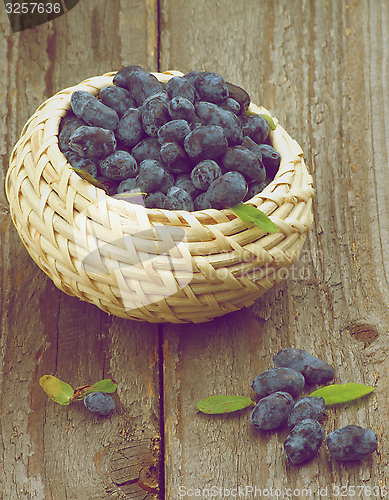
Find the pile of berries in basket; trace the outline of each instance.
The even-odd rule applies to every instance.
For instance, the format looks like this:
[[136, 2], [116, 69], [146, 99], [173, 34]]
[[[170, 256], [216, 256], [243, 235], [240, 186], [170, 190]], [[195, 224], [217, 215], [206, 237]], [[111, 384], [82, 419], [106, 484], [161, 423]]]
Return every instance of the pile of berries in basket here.
[[73, 168], [91, 180], [96, 179], [110, 196], [120, 196], [129, 192], [143, 192], [145, 207], [172, 210], [224, 209], [250, 199], [265, 188], [274, 177], [280, 165], [280, 155], [272, 146], [269, 135], [269, 122], [262, 115], [246, 113], [251, 99], [245, 90], [224, 80], [220, 75], [209, 71], [193, 71], [183, 76], [174, 76], [166, 83], [162, 83], [152, 74], [139, 66], [127, 66], [113, 77], [113, 85], [102, 88], [97, 97], [83, 90], [74, 91], [71, 96], [71, 108], [60, 124], [59, 147]]

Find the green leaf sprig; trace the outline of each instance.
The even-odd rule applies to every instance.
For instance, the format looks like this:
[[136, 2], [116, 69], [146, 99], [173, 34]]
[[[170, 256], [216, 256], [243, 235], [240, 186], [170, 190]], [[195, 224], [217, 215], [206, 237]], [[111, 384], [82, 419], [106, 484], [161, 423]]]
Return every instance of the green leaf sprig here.
[[95, 392], [100, 392], [111, 393], [115, 392], [117, 385], [112, 379], [105, 379], [98, 382], [91, 386], [86, 384], [79, 387], [74, 390], [70, 385], [51, 375], [44, 375], [40, 378], [39, 383], [48, 396], [57, 403], [63, 405], [68, 405], [74, 401], [79, 401], [84, 399], [89, 394]]
[[269, 217], [256, 207], [241, 202], [229, 208], [241, 219], [248, 224], [253, 223], [261, 229], [269, 233], [277, 233], [278, 229], [276, 225], [271, 221]]

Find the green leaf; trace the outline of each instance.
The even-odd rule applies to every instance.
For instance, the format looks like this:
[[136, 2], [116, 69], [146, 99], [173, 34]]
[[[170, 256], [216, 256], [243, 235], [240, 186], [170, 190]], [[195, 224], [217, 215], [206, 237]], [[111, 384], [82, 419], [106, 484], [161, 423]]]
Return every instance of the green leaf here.
[[147, 193], [139, 191], [134, 191], [136, 192], [125, 192], [116, 194], [112, 196], [113, 198], [126, 201], [130, 203], [142, 204], [144, 207], [144, 200], [143, 196], [147, 196]]
[[88, 386], [84, 387], [73, 396], [73, 399], [78, 401], [82, 400], [89, 394], [95, 392], [114, 393], [118, 385], [110, 379], [105, 379], [96, 383], [92, 386]]
[[345, 384], [334, 384], [323, 387], [317, 390], [310, 394], [310, 396], [323, 397], [325, 401], [326, 405], [331, 405], [339, 403], [342, 403], [357, 399], [366, 395], [374, 391], [376, 389], [373, 387], [357, 383], [347, 383]]
[[94, 384], [91, 388], [91, 392], [98, 392], [113, 393], [116, 391], [117, 385], [115, 382], [110, 379], [104, 379]]
[[219, 414], [228, 413], [240, 410], [245, 408], [251, 405], [255, 405], [251, 399], [247, 397], [243, 396], [219, 395], [211, 396], [201, 400], [197, 404], [196, 409], [201, 412], [208, 414]]
[[73, 395], [74, 391], [70, 385], [62, 381], [51, 375], [45, 375], [40, 378], [39, 382], [41, 386], [48, 396], [53, 400], [58, 403], [62, 405], [67, 405], [71, 403], [70, 399]]
[[230, 208], [237, 216], [245, 222], [249, 223], [253, 223], [261, 229], [269, 233], [277, 233], [278, 229], [276, 225], [269, 219], [269, 217], [257, 208], [253, 206], [242, 203], [238, 203], [238, 204]]
[[96, 187], [103, 189], [106, 193], [108, 195], [109, 193], [107, 188], [103, 184], [88, 173], [84, 171], [81, 169], [71, 166], [72, 169], [82, 178], [90, 183]]
[[271, 130], [275, 130], [276, 126], [273, 120], [269, 115], [265, 114], [258, 115], [265, 119], [266, 122], [268, 123], [269, 127]]

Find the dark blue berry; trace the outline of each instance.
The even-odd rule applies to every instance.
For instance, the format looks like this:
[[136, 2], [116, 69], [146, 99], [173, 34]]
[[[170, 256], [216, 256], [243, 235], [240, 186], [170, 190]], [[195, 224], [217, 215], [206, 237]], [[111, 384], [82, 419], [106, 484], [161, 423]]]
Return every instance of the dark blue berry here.
[[166, 142], [175, 142], [181, 145], [183, 145], [185, 137], [189, 134], [191, 130], [187, 121], [183, 120], [171, 120], [159, 128], [157, 133], [159, 141], [161, 145]]
[[92, 94], [86, 91], [80, 90], [76, 91], [74, 91], [71, 95], [70, 101], [71, 107], [74, 113], [77, 117], [81, 117], [83, 109], [86, 104], [89, 100], [93, 98]]
[[295, 348], [285, 348], [278, 352], [273, 358], [274, 363], [279, 367], [288, 367], [300, 372], [304, 375], [306, 382], [311, 383], [323, 384], [333, 380], [335, 373], [334, 369], [326, 363], [318, 358], [301, 349]]
[[309, 419], [305, 419], [295, 426], [287, 437], [284, 446], [285, 453], [289, 462], [293, 464], [299, 464], [305, 462], [311, 458], [316, 454], [322, 443], [324, 438], [324, 431], [319, 423], [315, 420]]
[[287, 392], [294, 396], [298, 394], [303, 390], [305, 383], [304, 376], [299, 372], [289, 368], [280, 367], [276, 368], [272, 368], [262, 373], [255, 378], [251, 386], [254, 391], [261, 397], [263, 397], [275, 392], [280, 391]]
[[259, 144], [263, 143], [267, 138], [269, 134], [269, 126], [266, 120], [262, 116], [258, 115], [251, 115], [246, 119], [244, 124], [242, 130], [244, 136], [249, 136], [255, 143]]
[[203, 160], [196, 165], [192, 170], [191, 175], [191, 179], [194, 186], [198, 189], [206, 192], [209, 187], [216, 179], [222, 175], [221, 167], [213, 160]]
[[113, 398], [109, 394], [101, 392], [95, 392], [87, 395], [84, 399], [84, 403], [87, 409], [91, 411], [100, 415], [105, 416], [109, 415], [114, 408], [115, 408], [115, 404]]
[[258, 156], [259, 159], [262, 163], [262, 152], [260, 146], [255, 142], [248, 136], [244, 136], [242, 141], [241, 146], [249, 150]]
[[231, 98], [227, 98], [224, 102], [219, 104], [220, 108], [227, 111], [234, 113], [237, 116], [240, 112], [240, 105], [236, 100]]
[[129, 92], [125, 89], [120, 87], [114, 86], [105, 86], [100, 91], [99, 96], [102, 102], [107, 106], [111, 108], [117, 113], [120, 119], [124, 115], [129, 108], [136, 108], [136, 103]]
[[167, 142], [162, 144], [160, 152], [162, 160], [166, 164], [166, 168], [171, 172], [175, 174], [180, 174], [189, 172], [191, 167], [190, 160], [186, 152], [182, 146], [175, 142]]
[[168, 94], [170, 99], [177, 97], [183, 97], [187, 99], [193, 103], [195, 98], [195, 93], [196, 91], [194, 85], [188, 80], [184, 78], [174, 76], [167, 82], [166, 86], [166, 90]]
[[129, 192], [137, 190], [140, 191], [137, 189], [136, 178], [129, 178], [122, 181], [121, 181], [117, 189], [117, 193], [120, 194], [124, 192]]
[[167, 170], [165, 170], [165, 174], [164, 179], [162, 183], [159, 187], [159, 191], [166, 195], [169, 189], [175, 185], [175, 179], [172, 173], [171, 173]]
[[102, 127], [111, 130], [116, 130], [119, 120], [117, 113], [111, 108], [107, 106], [97, 98], [85, 91], [74, 91], [71, 97], [71, 104], [74, 112], [77, 116], [85, 121], [88, 125], [96, 127]]
[[194, 202], [195, 210], [202, 210], [209, 209], [213, 208], [212, 205], [211, 201], [206, 197], [206, 192], [203, 192], [194, 199]]
[[225, 82], [229, 93], [229, 98], [231, 98], [238, 102], [240, 106], [240, 114], [246, 112], [250, 104], [250, 97], [249, 95], [244, 89], [229, 82]]
[[196, 114], [201, 120], [204, 125], [217, 125], [223, 128], [229, 146], [234, 146], [240, 144], [243, 139], [242, 130], [238, 119], [236, 115], [219, 107], [218, 105], [204, 101], [199, 101], [195, 107]]
[[140, 142], [133, 148], [131, 153], [139, 164], [146, 159], [153, 159], [161, 162], [161, 153], [160, 155], [161, 145], [157, 138], [147, 137]]
[[173, 120], [184, 120], [190, 123], [201, 123], [195, 112], [195, 108], [192, 102], [187, 99], [183, 97], [177, 96], [170, 100], [168, 107], [169, 114]]
[[168, 110], [168, 105], [169, 101], [167, 93], [162, 92], [160, 93], [154, 94], [147, 98], [140, 109], [142, 117], [142, 123], [144, 131], [151, 137], [157, 137], [157, 133], [159, 128], [170, 120], [170, 116]]
[[196, 128], [187, 135], [184, 141], [184, 148], [188, 155], [197, 163], [206, 159], [216, 159], [223, 155], [227, 149], [228, 145], [223, 128], [215, 125], [204, 125]]
[[116, 148], [116, 139], [113, 131], [99, 127], [81, 126], [74, 131], [69, 140], [69, 145], [71, 149], [83, 157], [101, 157], [106, 156], [114, 152]]
[[113, 84], [120, 87], [124, 88], [128, 90], [129, 78], [129, 76], [133, 71], [138, 70], [143, 70], [142, 66], [136, 65], [130, 65], [123, 68], [119, 71], [116, 74], [113, 79]]
[[82, 126], [86, 126], [87, 125], [85, 121], [79, 118], [75, 117], [74, 119], [68, 120], [66, 124], [62, 127], [61, 131], [58, 137], [58, 141], [59, 149], [64, 153], [71, 150], [69, 144], [69, 140], [74, 131], [78, 128]]
[[164, 89], [164, 85], [153, 75], [147, 71], [142, 68], [138, 67], [134, 67], [125, 77], [127, 89], [135, 100], [138, 106], [141, 106], [147, 98], [154, 94], [161, 93]]
[[268, 176], [274, 178], [274, 177], [278, 171], [281, 161], [281, 156], [272, 146], [265, 144], [260, 144], [259, 147], [261, 151], [262, 155], [262, 161], [265, 167]]
[[176, 179], [175, 186], [179, 187], [183, 189], [190, 194], [191, 197], [194, 198], [198, 196], [200, 194], [200, 190], [193, 184], [191, 177], [189, 174], [180, 174], [182, 175], [178, 175]]
[[329, 434], [326, 439], [326, 444], [332, 458], [343, 461], [359, 460], [365, 458], [376, 450], [378, 442], [377, 436], [374, 431], [354, 425], [349, 425], [336, 430]]
[[277, 428], [284, 424], [287, 420], [290, 412], [292, 410], [294, 403], [292, 396], [288, 393], [280, 391], [269, 395], [270, 396], [265, 397], [258, 402], [251, 414], [250, 419], [251, 424], [258, 429], [269, 430]]
[[158, 190], [164, 181], [166, 172], [162, 165], [158, 161], [146, 159], [142, 161], [139, 167], [139, 173], [137, 177], [137, 186], [140, 190], [142, 192], [149, 194]]
[[243, 175], [235, 171], [228, 172], [217, 178], [210, 186], [206, 192], [206, 197], [211, 203], [213, 208], [222, 209], [233, 206], [242, 201], [247, 192], [247, 183]]
[[100, 172], [103, 176], [117, 181], [121, 181], [130, 177], [135, 178], [137, 175], [139, 170], [138, 165], [136, 161], [132, 155], [126, 151], [116, 150], [115, 152], [101, 160], [99, 164], [99, 168]]
[[121, 118], [118, 124], [116, 134], [119, 140], [123, 142], [127, 147], [132, 148], [136, 146], [142, 139], [146, 137], [142, 124], [142, 115], [139, 109], [135, 108], [129, 108], [126, 112]]
[[151, 193], [144, 199], [145, 207], [148, 208], [157, 208], [164, 209], [165, 207], [166, 195], [159, 191], [155, 191], [157, 192]]
[[184, 190], [174, 185], [168, 192], [165, 201], [165, 208], [169, 210], [185, 210], [190, 212], [194, 210], [194, 204], [193, 200], [189, 194]]
[[194, 80], [194, 84], [198, 91], [202, 100], [207, 101], [214, 103], [218, 103], [222, 102], [229, 97], [228, 89], [224, 78], [217, 74], [213, 72], [207, 71], [203, 71], [205, 72], [200, 72], [196, 75]]
[[66, 114], [61, 120], [59, 126], [59, 134], [65, 126], [70, 122], [78, 118], [71, 109], [69, 109]]
[[288, 426], [291, 427], [295, 426], [303, 420], [309, 419], [316, 420], [322, 420], [325, 410], [325, 402], [324, 398], [320, 397], [309, 397], [309, 396], [301, 399], [296, 403], [292, 411], [289, 416], [288, 421]]
[[187, 80], [193, 84], [194, 85], [195, 80], [197, 76], [200, 72], [198, 71], [191, 71], [187, 73], [186, 73], [183, 78]]
[[227, 149], [221, 160], [221, 165], [225, 171], [235, 170], [243, 174], [246, 178], [254, 180], [260, 183], [264, 181], [266, 177], [266, 172], [262, 163], [256, 154], [245, 148], [238, 145]]

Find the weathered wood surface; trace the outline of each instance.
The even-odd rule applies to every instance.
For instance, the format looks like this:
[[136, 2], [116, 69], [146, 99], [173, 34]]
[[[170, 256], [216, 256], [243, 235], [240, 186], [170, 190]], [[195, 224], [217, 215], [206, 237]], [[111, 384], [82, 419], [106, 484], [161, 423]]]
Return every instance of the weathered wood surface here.
[[[136, 478], [160, 456], [164, 466], [160, 498], [176, 499], [205, 488], [221, 488], [220, 499], [234, 488], [258, 487], [256, 498], [276, 496], [275, 488], [286, 493], [289, 487], [297, 498], [336, 498], [336, 486], [350, 498], [353, 485], [362, 498], [369, 498], [367, 487], [388, 487], [388, 340], [389, 204], [386, 194], [388, 163], [388, 60], [389, 6], [385, 0], [326, 1], [320, 0], [224, 1], [82, 0], [71, 12], [53, 22], [13, 36], [4, 9], [0, 7], [2, 69], [0, 76], [2, 187], [10, 153], [25, 122], [41, 102], [60, 89], [127, 64], [140, 64], [150, 70], [213, 70], [249, 91], [253, 101], [268, 108], [303, 148], [315, 180], [314, 224], [301, 258], [287, 278], [251, 307], [202, 325], [151, 325], [109, 317], [93, 306], [62, 294], [29, 258], [11, 222], [3, 188], [0, 195], [1, 253], [1, 380], [0, 499], [5, 500], [33, 499], [72, 500], [143, 498], [148, 493], [137, 485]], [[209, 395], [232, 393], [253, 396], [250, 384], [256, 375], [272, 366], [272, 357], [281, 347], [302, 347], [336, 367], [336, 383], [359, 382], [378, 387], [372, 396], [328, 410], [324, 426], [326, 433], [352, 423], [373, 429], [379, 436], [378, 451], [365, 461], [343, 464], [330, 460], [324, 444], [316, 459], [299, 468], [287, 465], [281, 446], [288, 432], [255, 432], [249, 425], [249, 412], [213, 417], [195, 414], [196, 401]], [[92, 418], [80, 403], [65, 408], [50, 402], [38, 385], [39, 376], [49, 372], [75, 386], [109, 376], [118, 381], [117, 410], [109, 419]]]

